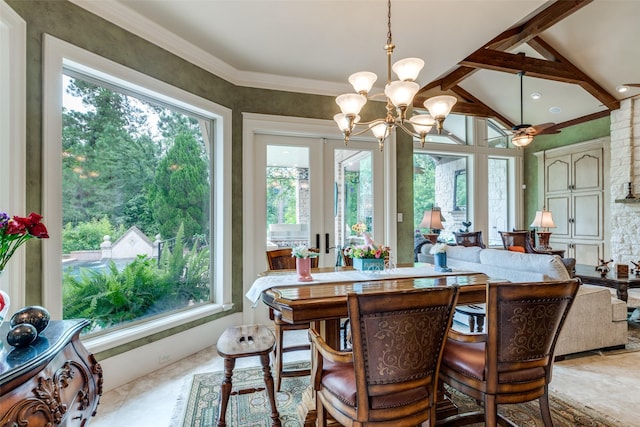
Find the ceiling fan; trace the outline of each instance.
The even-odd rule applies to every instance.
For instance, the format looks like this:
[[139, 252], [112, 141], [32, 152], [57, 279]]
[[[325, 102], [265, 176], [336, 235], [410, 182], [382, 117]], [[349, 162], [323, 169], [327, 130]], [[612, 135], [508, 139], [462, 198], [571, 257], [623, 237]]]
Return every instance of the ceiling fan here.
[[512, 140], [513, 144], [519, 147], [525, 146], [532, 142], [535, 135], [546, 134], [559, 133], [559, 131], [549, 129], [555, 125], [555, 123], [549, 122], [533, 126], [529, 124], [524, 124], [523, 115], [523, 82], [524, 70], [518, 73], [520, 80], [520, 124], [513, 127], [512, 129], [514, 133]]

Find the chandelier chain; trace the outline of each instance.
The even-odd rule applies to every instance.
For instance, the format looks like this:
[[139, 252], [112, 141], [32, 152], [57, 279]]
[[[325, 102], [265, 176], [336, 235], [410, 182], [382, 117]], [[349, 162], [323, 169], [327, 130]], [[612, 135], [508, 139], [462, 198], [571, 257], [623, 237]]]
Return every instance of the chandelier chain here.
[[389, 0], [388, 3], [388, 26], [387, 41], [387, 45], [392, 45], [392, 41], [391, 22], [391, 1]]

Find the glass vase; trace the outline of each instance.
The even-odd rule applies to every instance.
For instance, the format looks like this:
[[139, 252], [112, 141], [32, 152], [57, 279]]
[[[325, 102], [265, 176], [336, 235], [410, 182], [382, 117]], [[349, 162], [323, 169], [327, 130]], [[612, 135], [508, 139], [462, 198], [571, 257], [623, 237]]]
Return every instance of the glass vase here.
[[310, 273], [311, 267], [311, 258], [296, 258], [296, 269], [298, 277], [298, 281], [304, 282], [308, 282], [314, 280]]
[[[10, 299], [9, 295], [5, 292], [1, 290], [0, 291], [0, 325], [1, 327], [9, 310], [10, 306]], [[1, 269], [0, 272], [0, 276], [1, 278], [3, 272]]]

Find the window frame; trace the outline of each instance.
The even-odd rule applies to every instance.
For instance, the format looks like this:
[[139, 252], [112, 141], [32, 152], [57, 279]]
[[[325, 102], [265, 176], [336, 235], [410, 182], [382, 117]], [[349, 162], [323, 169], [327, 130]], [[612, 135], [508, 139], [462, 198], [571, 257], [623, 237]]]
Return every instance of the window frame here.
[[62, 219], [62, 207], [61, 203], [62, 181], [61, 137], [62, 133], [62, 69], [70, 67], [91, 72], [122, 87], [149, 94], [155, 98], [188, 111], [211, 118], [214, 123], [211, 151], [211, 239], [213, 250], [211, 269], [213, 284], [211, 302], [190, 309], [168, 314], [155, 319], [120, 328], [89, 339], [85, 342], [92, 352], [98, 352], [217, 313], [232, 309], [231, 250], [231, 144], [232, 114], [230, 109], [161, 81], [46, 34], [44, 38], [43, 101], [43, 212], [51, 239], [43, 247], [43, 275], [48, 285], [43, 287], [43, 302], [48, 308], [53, 318], [62, 318], [62, 270], [60, 266], [62, 251], [61, 233]]
[[[26, 216], [26, 172], [25, 168], [26, 160], [26, 23], [9, 5], [2, 1], [0, 7], [0, 91], [3, 95], [0, 99], [0, 161], [0, 168], [10, 179], [0, 181], [0, 204], [7, 214]], [[0, 287], [8, 291], [11, 296], [13, 308], [25, 306], [26, 302], [25, 275], [25, 248], [20, 248], [12, 257], [10, 266], [0, 278]]]
[[511, 146], [503, 148], [489, 147], [486, 140], [487, 118], [471, 117], [472, 126], [467, 130], [472, 142], [464, 144], [449, 144], [433, 142], [428, 142], [421, 148], [419, 141], [414, 141], [414, 153], [440, 154], [444, 155], [467, 156], [467, 221], [472, 221], [472, 230], [489, 230], [488, 199], [488, 158], [503, 158], [509, 160], [508, 178], [509, 182], [509, 219], [510, 227], [522, 228], [523, 197], [525, 189], [522, 178], [524, 150]]

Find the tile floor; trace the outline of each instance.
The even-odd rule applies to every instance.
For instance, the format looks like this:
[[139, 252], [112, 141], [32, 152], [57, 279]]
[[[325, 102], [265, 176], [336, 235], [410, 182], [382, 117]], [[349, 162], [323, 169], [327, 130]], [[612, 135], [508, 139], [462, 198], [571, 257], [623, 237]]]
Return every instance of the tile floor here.
[[[620, 427], [640, 427], [640, 421], [636, 411], [640, 404], [640, 351], [617, 354], [587, 353], [581, 357], [574, 357], [555, 364], [551, 386], [551, 390], [609, 416], [618, 421]], [[110, 427], [115, 426], [142, 427], [159, 427], [180, 426], [171, 421], [179, 396], [183, 395], [189, 380], [193, 374], [223, 370], [222, 359], [217, 355], [215, 347], [211, 347], [162, 369], [104, 394], [99, 405], [97, 414], [90, 423], [91, 427]], [[308, 356], [308, 351], [285, 354], [285, 361], [301, 360]], [[259, 366], [259, 360], [251, 358], [239, 359], [236, 367]], [[306, 341], [306, 331], [295, 331], [288, 334], [297, 334], [293, 339]]]

